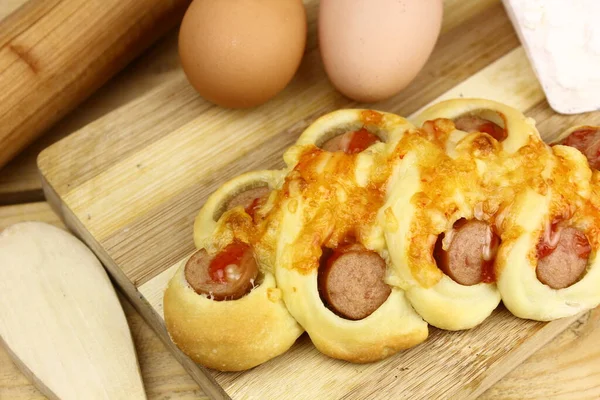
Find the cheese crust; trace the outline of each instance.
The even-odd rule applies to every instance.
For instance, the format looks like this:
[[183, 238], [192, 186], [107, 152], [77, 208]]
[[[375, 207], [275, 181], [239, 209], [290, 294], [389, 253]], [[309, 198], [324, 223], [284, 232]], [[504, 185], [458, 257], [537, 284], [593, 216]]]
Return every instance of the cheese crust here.
[[[458, 99], [439, 103], [423, 111], [412, 123], [397, 115], [371, 110], [341, 110], [325, 115], [311, 124], [284, 154], [285, 168], [280, 171], [260, 171], [244, 174], [228, 182], [210, 196], [194, 221], [195, 246], [213, 256], [234, 241], [251, 244], [263, 281], [248, 294], [234, 301], [215, 301], [194, 292], [186, 281], [182, 265], [165, 292], [165, 319], [173, 340], [193, 359], [212, 368], [234, 371], [249, 368], [285, 352], [305, 329], [316, 347], [327, 356], [359, 363], [379, 360], [427, 339], [429, 324], [447, 330], [469, 329], [483, 322], [501, 302], [517, 317], [539, 320], [549, 320], [568, 316], [600, 304], [600, 260], [596, 253], [600, 245], [600, 172], [591, 171], [584, 156], [574, 148], [557, 145], [552, 148], [542, 141], [533, 121], [509, 106], [484, 99]], [[391, 294], [374, 312], [360, 320], [348, 320], [330, 309], [321, 298], [318, 281], [324, 249], [341, 247], [351, 240], [380, 255], [386, 264], [385, 282], [391, 287]], [[432, 251], [439, 235], [452, 236], [457, 220], [476, 220], [487, 223], [501, 240], [491, 273], [494, 279], [469, 286], [459, 284], [438, 267]], [[578, 282], [564, 289], [553, 289], [537, 280], [537, 246], [550, 223], [559, 216], [587, 237], [592, 249], [587, 269]], [[364, 129], [381, 140], [356, 154], [324, 150], [319, 147], [334, 136]], [[252, 216], [240, 206], [225, 211], [228, 200], [247, 189], [267, 185], [272, 192]], [[461, 116], [491, 121], [506, 135], [500, 139], [485, 132], [460, 130], [455, 123]]]

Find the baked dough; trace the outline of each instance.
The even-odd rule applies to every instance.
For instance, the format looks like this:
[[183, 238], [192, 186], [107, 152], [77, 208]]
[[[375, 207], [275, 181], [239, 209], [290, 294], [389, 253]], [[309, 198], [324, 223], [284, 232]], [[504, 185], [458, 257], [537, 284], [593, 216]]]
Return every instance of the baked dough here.
[[[358, 363], [378, 360], [424, 341], [428, 334], [427, 322], [442, 329], [455, 330], [468, 329], [484, 321], [502, 300], [510, 311], [522, 318], [549, 320], [570, 315], [600, 304], [600, 270], [597, 252], [600, 247], [600, 172], [590, 170], [583, 155], [576, 149], [558, 145], [551, 148], [542, 141], [533, 121], [509, 106], [483, 99], [461, 99], [442, 102], [423, 111], [415, 120], [416, 126], [394, 114], [368, 110], [339, 110], [317, 119], [284, 154], [286, 169], [246, 173], [226, 183], [210, 197], [197, 216], [194, 227], [195, 246], [213, 256], [235, 240], [251, 245], [263, 281], [239, 300], [216, 301], [195, 292], [186, 281], [183, 264], [165, 292], [165, 320], [173, 340], [197, 362], [222, 370], [241, 370], [262, 363], [288, 349], [305, 328], [318, 350], [332, 357]], [[327, 251], [359, 244], [373, 257], [380, 255], [379, 273], [385, 261], [385, 283], [377, 281], [383, 295], [363, 319], [352, 320], [322, 297], [319, 274]], [[451, 236], [460, 220], [476, 220], [498, 235], [500, 243], [492, 270], [471, 286], [459, 283], [438, 268], [432, 251], [439, 235]], [[536, 273], [538, 243], [549, 223], [559, 216], [587, 237], [591, 250], [587, 269], [579, 281], [563, 289], [553, 289], [538, 280]], [[272, 191], [255, 212], [239, 206], [226, 210], [229, 199], [245, 190], [267, 185]], [[324, 150], [319, 147], [337, 135], [351, 133], [350, 142], [362, 130], [363, 151]], [[376, 135], [383, 141], [374, 143], [371, 135]]]
[[[195, 292], [185, 279], [185, 266], [188, 259], [183, 261], [168, 286], [164, 296], [164, 313], [166, 325], [172, 340], [195, 361], [209, 367], [224, 371], [238, 371], [251, 368], [285, 352], [304, 331], [287, 311], [273, 274], [273, 256], [261, 258], [259, 249], [254, 249], [260, 273], [257, 286], [244, 296], [236, 300], [215, 301], [207, 296]], [[243, 191], [265, 185], [274, 190], [280, 185], [284, 175], [283, 171], [265, 171], [248, 172], [227, 182], [211, 195], [196, 217], [194, 228], [194, 240], [197, 247], [206, 250], [211, 257], [237, 238], [248, 243], [248, 237], [236, 237], [236, 230], [231, 230], [228, 221], [240, 219], [247, 222], [251, 219], [242, 207], [235, 207], [230, 210], [225, 210], [228, 201]], [[263, 212], [271, 206], [269, 199], [259, 212]]]
[[224, 371], [239, 371], [249, 369], [283, 353], [289, 349], [303, 331], [287, 310], [281, 298], [281, 291], [277, 287], [274, 276], [265, 272], [262, 282], [245, 296], [237, 300], [214, 301], [205, 296], [197, 294], [188, 284], [184, 275], [184, 269], [187, 259], [182, 262], [175, 275], [169, 283], [164, 295], [164, 313], [166, 326], [173, 341], [185, 353], [196, 362], [211, 368]]
[[[480, 323], [491, 314], [500, 302], [500, 295], [493, 283], [481, 283], [470, 286], [461, 285], [443, 273], [437, 266], [433, 254], [433, 248], [438, 235], [449, 231], [457, 220], [464, 218], [468, 220], [475, 218], [476, 207], [486, 200], [476, 184], [479, 177], [476, 165], [471, 158], [459, 165], [449, 157], [440, 146], [436, 146], [425, 137], [415, 136], [400, 146], [406, 150], [395, 169], [385, 205], [380, 210], [379, 217], [385, 232], [385, 238], [394, 268], [390, 283], [405, 290], [407, 297], [417, 312], [429, 323], [441, 329], [453, 330], [468, 329]], [[466, 175], [461, 179], [454, 179], [461, 173]], [[460, 167], [462, 172], [452, 173]], [[449, 173], [443, 173], [447, 166]]]
[[210, 195], [196, 217], [194, 224], [194, 242], [197, 248], [211, 248], [213, 244], [210, 238], [217, 228], [218, 222], [225, 211], [228, 200], [236, 195], [249, 189], [263, 186], [267, 186], [272, 189], [278, 188], [281, 184], [285, 176], [285, 172], [273, 170], [260, 170], [245, 173], [234, 178], [225, 183], [218, 189]]
[[[286, 209], [283, 219], [281, 236], [277, 248], [277, 264], [276, 275], [278, 283], [283, 292], [285, 302], [290, 312], [308, 333], [316, 347], [323, 353], [332, 357], [354, 362], [367, 362], [379, 360], [393, 354], [398, 351], [415, 345], [425, 340], [428, 334], [427, 325], [414, 311], [399, 288], [394, 288], [385, 302], [374, 312], [364, 319], [353, 321], [342, 318], [326, 307], [318, 292], [318, 256], [298, 259], [304, 255], [305, 239], [311, 236], [325, 238], [325, 232], [335, 230], [335, 219], [320, 207], [310, 207], [310, 197], [295, 196], [284, 204], [282, 208]], [[367, 247], [380, 244], [380, 241], [367, 239], [362, 241]], [[313, 220], [315, 229], [307, 228], [306, 219]], [[372, 234], [366, 233], [364, 238], [372, 237]], [[334, 208], [343, 208], [339, 203]], [[293, 207], [289, 206], [291, 202], [295, 203]]]
[[[387, 357], [402, 349], [414, 346], [427, 338], [427, 325], [414, 311], [400, 288], [394, 288], [385, 302], [369, 316], [360, 320], [349, 320], [339, 316], [324, 305], [318, 290], [318, 271], [321, 246], [335, 247], [344, 237], [343, 230], [354, 231], [359, 242], [369, 249], [377, 252], [386, 260], [387, 251], [382, 231], [375, 218], [368, 218], [369, 211], [376, 211], [378, 201], [382, 201], [381, 192], [386, 190], [388, 174], [378, 169], [386, 164], [402, 134], [415, 128], [404, 119], [391, 114], [362, 110], [341, 110], [320, 118], [301, 135], [295, 146], [286, 152], [285, 159], [290, 168], [302, 164], [289, 174], [285, 185], [292, 190], [280, 208], [284, 210], [277, 250], [277, 263], [276, 276], [289, 310], [307, 332], [318, 349], [329, 356], [353, 362], [369, 362]], [[358, 129], [364, 126], [386, 142], [373, 145], [357, 155], [320, 152], [309, 159], [303, 158], [311, 149], [338, 134]], [[313, 244], [316, 253], [307, 255], [304, 250], [313, 238], [320, 238]], [[361, 207], [358, 203], [364, 201], [368, 205]]]
[[[536, 129], [534, 120], [526, 117], [519, 111], [511, 107], [501, 103], [485, 99], [455, 99], [443, 101], [432, 106], [422, 111], [414, 120], [414, 124], [420, 128], [427, 121], [431, 121], [437, 119], [444, 119], [455, 120], [462, 116], [477, 116], [495, 123], [506, 130], [508, 137], [501, 142], [501, 146], [504, 151], [509, 154], [513, 154], [525, 145], [531, 137], [539, 138], [539, 134]], [[465, 132], [457, 131], [446, 141], [446, 149], [449, 155], [453, 155], [452, 147], [463, 138], [466, 136]]]
[[[542, 321], [548, 321], [577, 314], [582, 311], [596, 307], [600, 302], [600, 257], [598, 257], [600, 218], [597, 213], [600, 202], [598, 195], [598, 171], [591, 171], [584, 156], [577, 150], [571, 147], [556, 145], [552, 149], [556, 157], [552, 166], [552, 182], [546, 195], [542, 195], [532, 190], [523, 193], [515, 202], [505, 221], [508, 239], [504, 243], [497, 259], [499, 274], [497, 283], [504, 303], [509, 310], [518, 317]], [[589, 240], [592, 249], [586, 271], [579, 281], [568, 287], [560, 289], [554, 289], [538, 280], [536, 273], [537, 259], [536, 248], [545, 230], [553, 219], [564, 214], [568, 214], [569, 225], [583, 231]]]

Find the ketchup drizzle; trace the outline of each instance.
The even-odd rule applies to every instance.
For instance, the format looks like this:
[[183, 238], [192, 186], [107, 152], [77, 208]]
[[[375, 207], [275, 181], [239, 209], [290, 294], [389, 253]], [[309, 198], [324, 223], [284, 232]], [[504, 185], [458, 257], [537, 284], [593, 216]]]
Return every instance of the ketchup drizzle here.
[[507, 135], [505, 130], [496, 124], [490, 121], [481, 124], [478, 129], [480, 132], [487, 133], [498, 141], [502, 141], [502, 140], [506, 139]]
[[361, 128], [360, 130], [353, 132], [349, 143], [347, 147], [346, 154], [354, 154], [359, 153], [378, 141], [379, 141], [379, 138], [371, 133], [365, 128]]
[[[546, 241], [546, 231], [540, 239], [537, 245], [537, 254], [538, 260], [546, 257], [553, 253], [558, 245], [558, 241], [553, 245]], [[560, 219], [555, 219], [550, 226], [550, 231], [548, 237], [553, 238], [557, 234], [559, 229], [558, 226]]]
[[245, 208], [245, 212], [249, 215], [254, 219], [255, 214], [258, 209], [262, 206], [263, 200], [262, 198], [258, 197], [253, 200], [251, 204]]
[[240, 241], [236, 241], [226, 246], [221, 252], [216, 255], [210, 263], [208, 271], [210, 277], [214, 282], [221, 283], [227, 283], [227, 279], [225, 269], [228, 265], [239, 265], [246, 251], [250, 249], [249, 245]]

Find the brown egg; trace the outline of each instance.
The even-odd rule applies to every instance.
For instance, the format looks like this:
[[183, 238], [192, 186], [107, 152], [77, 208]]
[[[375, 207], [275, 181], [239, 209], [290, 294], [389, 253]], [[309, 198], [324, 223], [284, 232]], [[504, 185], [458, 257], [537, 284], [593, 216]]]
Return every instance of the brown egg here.
[[201, 95], [208, 100], [224, 107], [243, 108], [255, 106], [263, 103], [275, 96], [290, 82], [300, 63], [304, 51], [306, 39], [306, 14], [302, 0], [194, 0], [188, 9], [182, 22], [179, 35], [179, 53], [184, 71], [190, 82]]
[[373, 102], [391, 97], [409, 84], [423, 67], [433, 49], [440, 31], [442, 18], [443, 0], [321, 0], [320, 4], [318, 25], [320, 49], [326, 71], [332, 83], [340, 92], [353, 99], [366, 102]]

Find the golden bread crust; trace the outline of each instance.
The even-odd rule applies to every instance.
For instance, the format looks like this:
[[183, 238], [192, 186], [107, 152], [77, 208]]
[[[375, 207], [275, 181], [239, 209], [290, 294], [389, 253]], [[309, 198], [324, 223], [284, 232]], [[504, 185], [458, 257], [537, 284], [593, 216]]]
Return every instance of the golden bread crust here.
[[196, 362], [208, 367], [224, 371], [239, 371], [249, 369], [283, 353], [288, 350], [303, 331], [289, 313], [283, 303], [280, 290], [276, 288], [274, 276], [266, 274], [262, 283], [245, 296], [237, 300], [215, 301], [196, 293], [185, 281], [184, 271], [185, 261], [181, 266], [169, 284], [164, 296], [164, 313], [167, 329], [172, 339], [180, 349]]
[[[591, 171], [584, 156], [576, 149], [558, 145], [551, 147], [542, 141], [533, 121], [509, 106], [484, 99], [461, 99], [442, 102], [427, 108], [412, 123], [394, 114], [370, 110], [341, 110], [325, 115], [311, 124], [284, 154], [286, 168], [280, 171], [256, 171], [232, 179], [211, 195], [196, 217], [194, 232], [195, 245], [213, 256], [234, 240], [251, 245], [264, 281], [247, 295], [235, 301], [215, 301], [194, 292], [185, 281], [182, 266], [170, 282], [164, 300], [166, 325], [175, 343], [194, 360], [215, 369], [233, 371], [251, 368], [286, 351], [305, 328], [316, 347], [328, 356], [357, 363], [372, 362], [423, 342], [428, 336], [428, 323], [446, 330], [470, 329], [484, 321], [502, 300], [515, 316], [538, 320], [550, 320], [567, 316], [600, 305], [600, 172]], [[348, 320], [328, 308], [319, 294], [318, 277], [324, 251], [355, 242], [380, 255], [386, 264], [386, 281], [392, 292], [379, 308], [362, 320]], [[452, 235], [456, 221], [475, 219], [487, 223], [501, 241], [490, 278], [472, 286], [460, 285], [439, 269], [432, 251], [438, 235]], [[586, 274], [571, 287], [555, 290], [541, 283], [536, 276], [537, 255], [536, 249], [544, 230], [553, 219], [566, 215], [565, 220], [586, 235], [592, 249]], [[318, 147], [338, 135], [363, 129], [382, 139], [356, 154], [324, 150]], [[272, 190], [267, 200], [253, 213], [239, 206], [225, 211], [227, 201], [244, 190], [266, 185]], [[491, 134], [481, 127], [470, 129], [458, 119], [492, 122]]]

